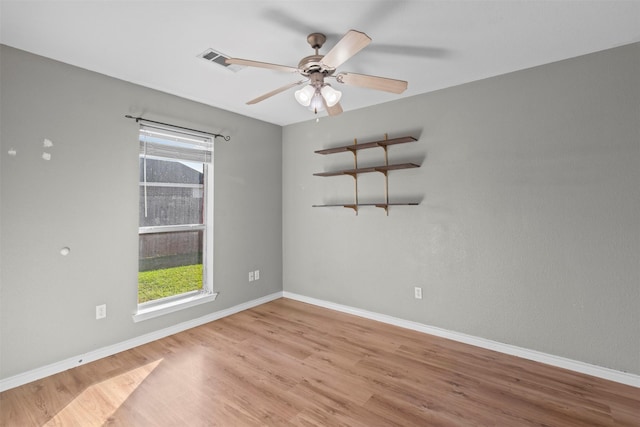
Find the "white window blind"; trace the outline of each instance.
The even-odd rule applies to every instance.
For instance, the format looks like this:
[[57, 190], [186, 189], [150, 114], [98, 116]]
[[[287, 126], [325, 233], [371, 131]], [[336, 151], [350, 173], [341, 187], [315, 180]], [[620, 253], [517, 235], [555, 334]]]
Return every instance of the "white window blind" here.
[[213, 141], [211, 136], [190, 131], [184, 131], [158, 125], [140, 124], [140, 154], [145, 157], [181, 160], [208, 163], [212, 163]]
[[144, 216], [148, 217], [148, 194], [147, 171], [147, 159], [164, 159], [211, 164], [213, 155], [213, 138], [209, 135], [195, 131], [185, 130], [159, 124], [153, 124], [141, 123], [139, 132], [140, 154], [143, 161], [144, 209]]

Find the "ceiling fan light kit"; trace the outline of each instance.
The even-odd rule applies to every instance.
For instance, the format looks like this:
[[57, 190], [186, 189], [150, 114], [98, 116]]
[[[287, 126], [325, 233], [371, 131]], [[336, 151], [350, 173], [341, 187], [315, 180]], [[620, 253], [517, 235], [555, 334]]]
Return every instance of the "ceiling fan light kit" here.
[[320, 73], [315, 73], [310, 76], [310, 83], [297, 91], [294, 94], [295, 99], [303, 106], [316, 113], [325, 109], [325, 103], [327, 107], [333, 107], [340, 101], [342, 94], [340, 91], [334, 89], [328, 84], [323, 82], [323, 75]]
[[288, 72], [296, 72], [309, 79], [288, 84], [247, 102], [247, 104], [254, 104], [289, 89], [307, 83], [304, 87], [294, 92], [294, 96], [298, 103], [312, 111], [316, 114], [326, 109], [330, 116], [340, 114], [343, 110], [340, 104], [342, 93], [325, 82], [325, 78], [334, 78], [337, 83], [385, 91], [398, 94], [406, 90], [408, 83], [404, 81], [375, 76], [350, 73], [341, 73], [334, 76], [336, 69], [369, 44], [371, 40], [365, 33], [350, 29], [326, 55], [320, 55], [318, 52], [326, 40], [326, 36], [321, 33], [308, 34], [307, 41], [314, 50], [315, 54], [303, 58], [299, 63], [297, 68], [293, 67], [237, 58], [229, 58], [224, 61], [228, 64], [233, 64], [256, 67]]

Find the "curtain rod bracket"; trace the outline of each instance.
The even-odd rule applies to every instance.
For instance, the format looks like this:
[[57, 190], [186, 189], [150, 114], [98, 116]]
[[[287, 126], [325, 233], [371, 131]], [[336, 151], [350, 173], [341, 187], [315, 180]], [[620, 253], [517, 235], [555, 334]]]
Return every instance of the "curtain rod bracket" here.
[[203, 131], [174, 125], [166, 123], [151, 120], [140, 117], [134, 117], [129, 115], [125, 115], [125, 118], [133, 119], [137, 122], [142, 121], [162, 125], [169, 126], [180, 129], [197, 132], [213, 136], [214, 138], [219, 137], [223, 139], [228, 142], [231, 137], [220, 134]]

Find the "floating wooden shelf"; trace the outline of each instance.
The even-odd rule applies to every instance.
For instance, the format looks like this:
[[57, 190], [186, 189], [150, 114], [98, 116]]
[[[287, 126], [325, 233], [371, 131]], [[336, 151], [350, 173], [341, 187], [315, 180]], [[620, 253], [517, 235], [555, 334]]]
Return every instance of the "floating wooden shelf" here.
[[357, 213], [359, 207], [365, 206], [382, 208], [387, 211], [390, 206], [415, 206], [420, 204], [417, 202], [410, 202], [406, 203], [369, 203], [349, 204], [336, 204], [316, 205], [312, 205], [312, 207], [340, 207], [353, 209]]
[[357, 144], [337, 147], [315, 151], [316, 154], [324, 154], [322, 155], [333, 154], [343, 152], [351, 152], [359, 150], [380, 147], [385, 147], [391, 145], [413, 142], [417, 141], [417, 139], [408, 135], [407, 137], [403, 137], [391, 139], [388, 139], [361, 144]]
[[329, 172], [315, 173], [314, 176], [320, 176], [324, 177], [345, 175], [349, 175], [353, 176], [359, 174], [377, 172], [385, 173], [389, 171], [394, 170], [414, 168], [418, 168], [419, 165], [412, 163], [402, 163], [404, 164], [386, 165], [376, 166], [364, 168], [342, 170]]
[[[411, 206], [418, 205], [418, 202], [398, 203], [390, 203], [388, 193], [388, 171], [415, 168], [421, 167], [414, 163], [388, 164], [388, 146], [393, 145], [418, 141], [417, 139], [410, 136], [388, 139], [386, 134], [384, 140], [358, 144], [354, 138], [354, 145], [337, 147], [315, 151], [315, 153], [324, 155], [345, 152], [351, 152], [354, 156], [354, 168], [334, 171], [315, 173], [314, 176], [329, 177], [347, 175], [354, 177], [355, 187], [355, 203], [316, 205], [312, 207], [341, 207], [353, 209], [357, 216], [359, 207], [364, 206], [372, 206], [384, 209], [387, 215], [390, 206]], [[385, 202], [377, 203], [358, 203], [358, 174], [377, 172], [383, 173], [385, 179]], [[357, 156], [357, 151], [370, 148], [382, 148], [384, 152], [385, 165], [360, 168], [358, 167]]]

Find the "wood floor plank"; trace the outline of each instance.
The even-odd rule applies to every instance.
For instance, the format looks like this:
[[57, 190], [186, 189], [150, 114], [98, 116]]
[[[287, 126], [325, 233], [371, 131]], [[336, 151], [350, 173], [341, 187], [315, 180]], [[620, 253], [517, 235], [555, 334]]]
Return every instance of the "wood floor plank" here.
[[425, 334], [282, 298], [199, 327], [0, 393], [0, 426], [177, 426], [419, 426], [640, 426], [640, 389], [573, 372]]
[[[543, 402], [547, 405], [545, 412], [551, 412], [557, 400], [564, 405], [568, 403], [572, 407], [579, 407], [583, 411], [590, 412], [589, 419], [596, 419], [601, 416], [600, 423], [609, 423], [610, 418], [607, 414], [610, 408], [605, 404], [594, 401], [585, 397], [583, 392], [578, 389], [569, 390], [565, 387], [558, 387], [558, 380], [555, 387], [542, 383], [538, 379], [526, 378], [526, 372], [523, 368], [509, 373], [508, 364], [502, 364], [505, 368], [496, 373], [493, 365], [484, 365], [477, 362], [473, 364], [458, 363], [457, 368], [463, 371], [473, 372], [474, 376], [484, 375], [486, 379], [482, 382], [483, 388], [482, 398], [487, 396], [486, 390], [501, 390], [507, 386], [512, 395], [521, 399], [521, 404], [526, 405], [528, 401]], [[409, 367], [415, 372], [426, 372], [422, 367], [424, 358], [405, 358], [402, 352], [398, 352], [397, 356], [401, 358], [402, 366]], [[579, 420], [582, 414], [574, 414], [572, 418]], [[443, 379], [452, 376], [444, 370]], [[460, 354], [456, 360], [460, 362], [465, 358]], [[435, 376], [431, 375], [425, 381], [432, 381]]]

